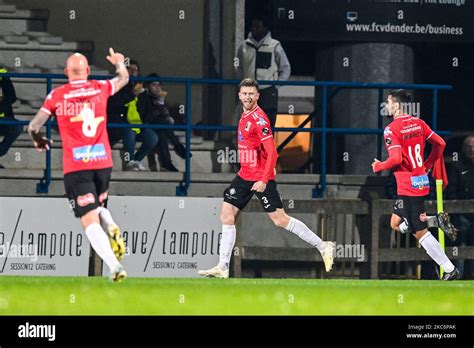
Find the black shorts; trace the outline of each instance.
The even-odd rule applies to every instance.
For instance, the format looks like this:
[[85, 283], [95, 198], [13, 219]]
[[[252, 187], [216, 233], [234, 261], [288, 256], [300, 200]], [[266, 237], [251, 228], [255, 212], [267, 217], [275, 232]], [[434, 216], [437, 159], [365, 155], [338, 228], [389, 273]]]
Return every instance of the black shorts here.
[[76, 217], [80, 217], [102, 205], [107, 199], [109, 184], [111, 176], [112, 168], [107, 168], [103, 169], [78, 171], [69, 173], [64, 175], [64, 183], [67, 197], [74, 212]]
[[252, 197], [254, 193], [261, 203], [264, 210], [269, 213], [277, 211], [275, 210], [284, 207], [280, 196], [277, 190], [277, 186], [276, 182], [272, 180], [268, 182], [264, 192], [257, 192], [250, 190], [255, 182], [256, 181], [248, 181], [243, 179], [237, 175], [233, 180], [228, 188], [224, 192], [224, 201], [236, 207], [241, 210], [245, 207]]
[[426, 209], [424, 203], [428, 196], [399, 196], [394, 205], [393, 209], [393, 213], [407, 220], [409, 226], [413, 233], [423, 230], [427, 228]]

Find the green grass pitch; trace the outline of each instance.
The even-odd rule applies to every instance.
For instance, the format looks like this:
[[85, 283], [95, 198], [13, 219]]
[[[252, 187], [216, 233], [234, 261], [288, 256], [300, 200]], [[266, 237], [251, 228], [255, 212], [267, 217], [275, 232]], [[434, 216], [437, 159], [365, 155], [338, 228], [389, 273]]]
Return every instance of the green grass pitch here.
[[474, 315], [474, 281], [440, 282], [436, 281], [386, 280], [355, 280], [289, 279], [199, 279], [143, 278], [129, 278], [121, 283], [111, 283], [107, 278], [93, 277], [36, 277], [2, 276], [0, 280], [0, 315]]

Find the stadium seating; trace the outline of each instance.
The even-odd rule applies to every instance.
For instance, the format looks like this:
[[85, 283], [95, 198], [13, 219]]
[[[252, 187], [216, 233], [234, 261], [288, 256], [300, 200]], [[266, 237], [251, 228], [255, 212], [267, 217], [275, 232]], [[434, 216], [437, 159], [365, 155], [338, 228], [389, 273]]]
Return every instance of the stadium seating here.
[[[88, 57], [94, 48], [93, 42], [69, 42], [58, 36], [54, 36], [45, 31], [48, 18], [48, 10], [22, 10], [13, 5], [4, 4], [0, 2], [0, 49], [2, 53], [2, 62], [9, 72], [63, 74], [64, 64], [70, 54], [79, 50]], [[46, 84], [44, 79], [12, 78], [18, 99], [14, 106], [14, 111], [17, 119], [27, 121], [31, 120], [43, 103], [46, 93]], [[45, 165], [44, 157], [37, 154], [31, 146], [31, 141], [25, 132], [15, 143], [9, 153], [1, 161], [6, 168], [23, 169], [20, 175], [24, 175], [25, 170], [43, 169]], [[192, 136], [191, 140], [192, 162], [192, 171], [206, 173], [214, 171], [229, 171], [230, 166], [224, 165], [218, 167], [215, 160], [217, 156], [216, 152], [223, 144], [218, 144], [213, 141], [205, 141], [201, 136]], [[59, 149], [54, 151], [52, 169], [56, 170], [61, 168], [60, 155], [60, 139], [58, 134], [54, 132], [53, 137], [55, 143], [53, 147]], [[121, 171], [120, 151], [122, 144], [114, 146], [115, 171]], [[112, 72], [91, 65], [91, 74], [96, 75], [108, 75]], [[184, 162], [176, 157], [172, 150], [172, 159], [179, 170], [184, 171]], [[53, 80], [53, 88], [61, 85], [65, 80]], [[184, 132], [178, 132], [182, 143], [185, 143]]]

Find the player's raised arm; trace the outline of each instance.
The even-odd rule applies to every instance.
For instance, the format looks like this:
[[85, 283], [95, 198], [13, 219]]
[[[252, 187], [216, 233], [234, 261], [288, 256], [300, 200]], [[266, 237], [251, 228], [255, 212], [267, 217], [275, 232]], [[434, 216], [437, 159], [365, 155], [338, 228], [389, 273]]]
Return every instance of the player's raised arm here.
[[114, 94], [126, 85], [128, 84], [129, 80], [129, 74], [124, 62], [125, 60], [124, 55], [120, 53], [114, 52], [113, 48], [109, 48], [109, 55], [107, 56], [107, 60], [114, 65], [115, 65], [116, 69], [117, 76], [111, 80], [114, 86]]
[[30, 122], [28, 126], [28, 132], [33, 139], [34, 144], [36, 149], [41, 151], [45, 149], [49, 151], [52, 140], [42, 136], [40, 131], [42, 126], [47, 122], [50, 116], [49, 114], [42, 110], [39, 110], [35, 117]]

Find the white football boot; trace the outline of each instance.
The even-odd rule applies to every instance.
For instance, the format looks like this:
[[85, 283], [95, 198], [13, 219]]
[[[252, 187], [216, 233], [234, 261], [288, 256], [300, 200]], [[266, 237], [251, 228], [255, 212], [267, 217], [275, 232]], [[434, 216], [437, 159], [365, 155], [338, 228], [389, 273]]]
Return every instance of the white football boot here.
[[229, 278], [229, 270], [223, 268], [218, 265], [208, 270], [199, 270], [198, 273], [199, 275], [210, 278], [220, 278], [225, 279]]
[[321, 253], [322, 258], [324, 263], [326, 272], [330, 272], [333, 266], [334, 261], [335, 247], [335, 243], [328, 241], [329, 242], [324, 242], [325, 246], [325, 248]]

